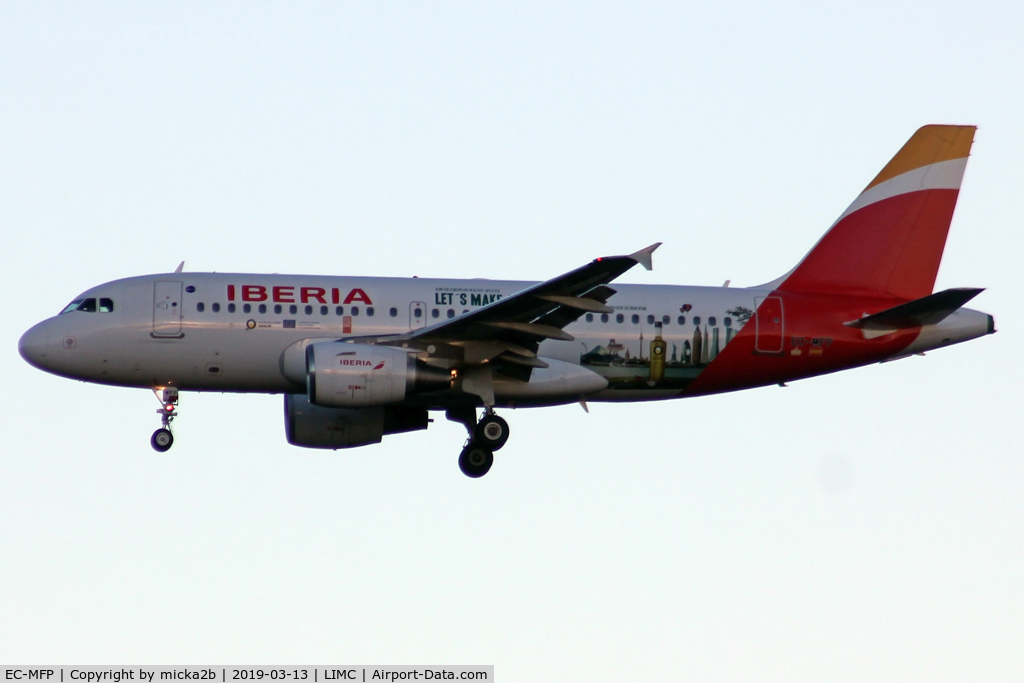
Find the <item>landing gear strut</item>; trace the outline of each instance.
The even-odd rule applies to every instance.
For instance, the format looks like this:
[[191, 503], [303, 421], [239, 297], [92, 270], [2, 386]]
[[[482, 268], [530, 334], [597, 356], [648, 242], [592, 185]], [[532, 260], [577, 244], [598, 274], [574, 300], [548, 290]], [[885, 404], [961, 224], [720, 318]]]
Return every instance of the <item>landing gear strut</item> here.
[[170, 449], [173, 444], [174, 439], [169, 425], [177, 415], [176, 409], [178, 401], [178, 389], [173, 387], [163, 388], [162, 394], [158, 393], [158, 389], [153, 389], [154, 393], [161, 402], [161, 407], [157, 412], [161, 415], [162, 427], [154, 432], [151, 438], [151, 446], [158, 452], [165, 452]]
[[507, 422], [495, 414], [492, 407], [487, 407], [479, 422], [476, 421], [476, 411], [472, 409], [448, 410], [446, 415], [449, 420], [460, 422], [466, 427], [469, 438], [459, 457], [459, 467], [466, 476], [476, 478], [484, 476], [492, 466], [494, 452], [502, 448], [508, 440], [509, 430]]

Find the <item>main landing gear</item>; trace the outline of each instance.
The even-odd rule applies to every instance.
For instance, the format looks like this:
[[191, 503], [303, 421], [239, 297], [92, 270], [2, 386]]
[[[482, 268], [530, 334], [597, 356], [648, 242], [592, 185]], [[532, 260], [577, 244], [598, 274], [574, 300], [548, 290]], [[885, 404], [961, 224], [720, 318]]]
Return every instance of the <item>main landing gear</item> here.
[[467, 477], [478, 478], [486, 475], [493, 463], [493, 453], [504, 446], [509, 436], [509, 428], [507, 422], [493, 412], [493, 408], [487, 407], [481, 419], [477, 423], [475, 410], [470, 409], [455, 411], [450, 409], [447, 413], [448, 419], [462, 423], [469, 433], [469, 438], [459, 457], [459, 467]]
[[459, 459], [459, 466], [462, 472], [467, 476], [473, 478], [478, 478], [484, 476], [489, 470], [493, 463], [493, 451], [483, 446], [478, 445], [471, 441], [465, 447], [460, 454]]
[[165, 452], [170, 449], [173, 444], [174, 439], [169, 425], [177, 415], [176, 409], [178, 402], [178, 389], [173, 387], [163, 388], [161, 395], [156, 388], [153, 392], [161, 402], [161, 407], [157, 412], [161, 415], [162, 427], [156, 430], [151, 437], [151, 446], [158, 452]]

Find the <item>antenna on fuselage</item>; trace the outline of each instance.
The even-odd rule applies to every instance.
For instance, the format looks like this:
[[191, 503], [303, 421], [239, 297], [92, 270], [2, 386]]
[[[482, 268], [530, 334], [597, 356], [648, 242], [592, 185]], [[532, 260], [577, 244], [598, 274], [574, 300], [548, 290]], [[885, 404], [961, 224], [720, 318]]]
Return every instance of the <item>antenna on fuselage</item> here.
[[175, 270], [174, 273], [182, 273], [185, 262], [183, 261], [182, 261]]

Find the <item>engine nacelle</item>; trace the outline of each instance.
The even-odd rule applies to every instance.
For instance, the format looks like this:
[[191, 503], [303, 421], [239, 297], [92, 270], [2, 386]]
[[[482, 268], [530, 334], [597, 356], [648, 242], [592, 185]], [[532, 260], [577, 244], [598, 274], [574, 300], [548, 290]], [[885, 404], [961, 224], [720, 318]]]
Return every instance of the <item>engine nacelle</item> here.
[[311, 448], [340, 449], [379, 443], [384, 435], [426, 429], [428, 424], [427, 410], [400, 406], [381, 406], [365, 408], [326, 408], [311, 404], [305, 395], [285, 395], [284, 401], [286, 437], [289, 443], [296, 446]]
[[310, 403], [324, 407], [341, 407], [352, 408], [378, 406], [399, 403], [408, 395], [421, 391], [451, 388], [451, 376], [448, 371], [428, 366], [402, 350], [385, 346], [331, 342], [319, 342], [306, 347], [306, 367], [307, 393]]

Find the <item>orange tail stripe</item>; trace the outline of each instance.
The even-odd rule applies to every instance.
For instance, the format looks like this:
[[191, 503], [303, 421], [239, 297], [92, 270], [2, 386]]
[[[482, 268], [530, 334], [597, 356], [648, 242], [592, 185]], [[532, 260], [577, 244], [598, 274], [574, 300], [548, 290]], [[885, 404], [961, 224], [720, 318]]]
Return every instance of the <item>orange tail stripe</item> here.
[[920, 128], [865, 189], [866, 190], [899, 175], [935, 163], [968, 157], [976, 130], [976, 126], [929, 125]]

